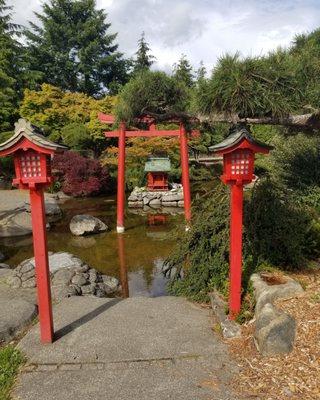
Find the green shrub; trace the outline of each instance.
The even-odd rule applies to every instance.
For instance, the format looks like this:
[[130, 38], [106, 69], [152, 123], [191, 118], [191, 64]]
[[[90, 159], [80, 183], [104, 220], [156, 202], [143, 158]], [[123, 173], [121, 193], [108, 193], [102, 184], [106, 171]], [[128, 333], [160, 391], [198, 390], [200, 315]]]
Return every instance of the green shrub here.
[[[294, 198], [292, 192], [277, 184], [270, 179], [264, 178], [255, 187], [251, 194], [246, 194], [244, 210], [244, 223], [242, 293], [245, 298], [250, 288], [249, 281], [251, 274], [263, 265], [276, 266], [288, 270], [303, 267], [308, 259], [319, 257], [320, 241], [320, 224], [309, 208], [298, 204]], [[196, 205], [193, 210], [193, 223], [189, 232], [178, 231], [177, 236], [177, 246], [166, 261], [164, 269], [164, 273], [170, 276], [169, 293], [186, 296], [195, 300], [205, 300], [208, 292], [215, 288], [226, 296], [228, 292], [229, 258], [229, 189], [220, 183], [214, 190], [196, 199]], [[249, 298], [250, 305], [253, 300]]]
[[320, 186], [320, 139], [317, 137], [312, 137], [302, 134], [298, 134], [298, 135], [286, 137], [280, 137], [274, 142], [275, 148], [271, 154], [272, 170], [272, 174], [275, 179], [290, 189], [301, 191], [307, 190], [308, 188]]
[[169, 293], [184, 295], [196, 300], [205, 300], [208, 290], [217, 288], [225, 294], [228, 290], [227, 285], [229, 249], [229, 199], [228, 189], [220, 183], [213, 192], [207, 193], [206, 198], [201, 197], [198, 201], [198, 206], [194, 212], [193, 223], [191, 229], [187, 232], [181, 231], [177, 233], [177, 247], [168, 259], [166, 263], [166, 272], [171, 278], [169, 286]]
[[253, 256], [253, 261], [255, 265], [265, 262], [287, 269], [295, 269], [305, 265], [308, 247], [310, 251], [308, 255], [312, 256], [314, 251], [310, 248], [315, 246], [307, 241], [308, 236], [312, 230], [313, 220], [310, 210], [297, 204], [294, 198], [294, 194], [290, 191], [284, 188], [270, 179], [264, 179], [259, 182], [254, 189], [246, 210], [246, 218], [245, 222], [247, 235], [248, 249], [249, 253]]

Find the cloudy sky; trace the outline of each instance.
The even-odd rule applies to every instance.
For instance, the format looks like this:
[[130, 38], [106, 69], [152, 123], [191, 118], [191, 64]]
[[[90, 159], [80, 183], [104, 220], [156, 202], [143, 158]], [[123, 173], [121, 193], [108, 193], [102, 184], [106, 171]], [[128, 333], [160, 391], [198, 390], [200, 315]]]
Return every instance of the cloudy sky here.
[[[106, 10], [109, 20], [112, 24], [111, 30], [118, 33], [119, 49], [127, 56], [131, 56], [135, 53], [138, 40], [143, 30], [157, 61], [156, 67], [169, 71], [171, 67], [184, 53], [196, 69], [201, 59], [210, 71], [219, 57], [227, 52], [234, 52], [238, 50], [244, 55], [258, 55], [263, 54], [279, 46], [288, 46], [296, 33], [308, 32], [320, 26], [320, 0], [97, 0], [98, 7]], [[15, 21], [26, 26], [29, 20], [36, 20], [32, 11], [41, 11], [42, 0], [8, 0], [14, 7], [15, 13], [14, 17]]]

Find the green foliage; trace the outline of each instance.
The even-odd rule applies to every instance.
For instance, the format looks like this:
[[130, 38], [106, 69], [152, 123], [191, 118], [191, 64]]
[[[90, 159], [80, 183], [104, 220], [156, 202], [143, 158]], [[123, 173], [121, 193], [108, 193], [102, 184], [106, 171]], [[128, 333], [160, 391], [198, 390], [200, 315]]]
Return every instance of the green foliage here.
[[203, 61], [200, 61], [199, 67], [196, 72], [196, 82], [198, 83], [204, 80], [206, 76], [207, 72], [207, 71], [204, 65]]
[[0, 158], [0, 179], [1, 177], [4, 181], [9, 182], [12, 178], [14, 175], [14, 165], [12, 157], [4, 157]]
[[17, 54], [18, 44], [14, 38], [14, 35], [18, 27], [11, 23], [11, 13], [12, 7], [7, 6], [5, 0], [0, 0], [0, 131], [7, 130], [12, 126], [13, 119], [16, 114], [17, 95], [15, 91], [17, 83], [17, 78], [15, 75], [15, 64], [13, 61]]
[[207, 199], [202, 198], [197, 202], [198, 206], [194, 212], [193, 224], [188, 232], [178, 232], [177, 237], [177, 247], [168, 259], [166, 263], [167, 274], [172, 276], [169, 286], [170, 293], [185, 295], [196, 300], [205, 300], [207, 293], [211, 289], [216, 288], [224, 293], [228, 293], [227, 281], [229, 267], [228, 263], [229, 251], [229, 193], [225, 186], [220, 183], [213, 192], [207, 194]]
[[320, 100], [320, 83], [319, 79], [320, 73], [319, 57], [320, 51], [320, 30], [319, 28], [312, 32], [307, 34], [297, 35], [295, 39], [292, 47], [289, 52], [296, 62], [296, 73], [299, 83], [299, 87], [302, 94], [302, 105], [307, 108], [318, 107]]
[[298, 204], [302, 206], [306, 206], [312, 209], [314, 209], [317, 214], [320, 215], [320, 187], [318, 186], [311, 186], [300, 192], [295, 192], [296, 196], [296, 199], [295, 199]]
[[219, 112], [234, 113], [242, 117], [252, 117], [267, 116], [280, 117], [292, 113], [302, 112], [319, 108], [320, 98], [320, 68], [319, 64], [320, 44], [320, 28], [311, 33], [297, 36], [292, 46], [288, 50], [278, 49], [265, 56], [244, 58], [238, 53], [221, 57], [213, 70], [211, 78], [202, 80], [196, 94], [197, 102], [197, 111], [208, 115]]
[[299, 134], [291, 137], [278, 137], [274, 144], [275, 148], [271, 156], [272, 163], [274, 167], [272, 171], [273, 176], [288, 188], [300, 191], [304, 191], [309, 188], [320, 187], [320, 139], [317, 137], [309, 137], [303, 134]]
[[20, 107], [20, 114], [34, 124], [42, 128], [47, 135], [54, 141], [59, 141], [66, 140], [66, 144], [77, 149], [85, 147], [94, 151], [97, 157], [105, 147], [106, 144], [103, 132], [106, 128], [104, 124], [100, 123], [98, 119], [98, 112], [111, 113], [115, 102], [114, 97], [108, 96], [98, 100], [81, 93], [72, 93], [47, 84], [43, 84], [40, 90], [26, 90], [25, 95]]
[[174, 65], [173, 72], [173, 77], [179, 82], [181, 82], [185, 84], [189, 88], [193, 87], [194, 83], [194, 79], [193, 68], [190, 63], [186, 57], [186, 55], [182, 54], [177, 64]]
[[291, 60], [285, 51], [280, 50], [266, 57], [241, 59], [239, 53], [233, 56], [227, 55], [219, 59], [218, 63], [214, 69], [211, 78], [202, 84], [202, 90], [198, 92], [198, 105], [199, 111], [205, 114], [210, 114], [213, 112], [224, 112], [235, 113], [246, 117], [271, 115], [279, 117], [291, 111], [295, 108], [295, 102], [298, 90], [295, 76]]
[[138, 42], [138, 49], [136, 53], [135, 54], [136, 57], [133, 63], [134, 67], [133, 74], [135, 75], [146, 70], [149, 70], [152, 65], [155, 61], [155, 57], [151, 54], [150, 53], [150, 48], [148, 43], [146, 42], [145, 37], [145, 32], [142, 32], [141, 36]]
[[41, 76], [41, 82], [46, 82], [66, 90], [83, 92], [89, 95], [100, 95], [111, 89], [115, 89], [127, 80], [126, 61], [122, 58], [122, 54], [117, 51], [118, 45], [114, 43], [117, 35], [108, 33], [111, 24], [106, 22], [105, 10], [97, 9], [95, 0], [50, 0], [42, 5], [42, 13], [35, 13], [39, 23], [30, 23], [31, 29], [25, 31], [27, 42], [29, 69], [38, 72]]
[[25, 362], [25, 360], [21, 353], [18, 350], [11, 346], [0, 348], [0, 396], [1, 400], [11, 400], [10, 391], [13, 385], [18, 372], [19, 367]]
[[116, 113], [118, 120], [122, 120], [132, 122], [134, 118], [140, 116], [144, 113], [152, 113], [163, 114], [173, 112], [181, 112], [187, 109], [190, 100], [188, 90], [184, 84], [167, 75], [163, 72], [155, 72], [146, 70], [139, 74], [125, 85], [119, 96], [119, 100], [116, 109]]
[[[292, 192], [284, 188], [270, 179], [264, 179], [259, 182], [254, 189], [246, 213], [246, 227], [248, 242], [248, 252], [252, 255], [254, 264], [258, 265], [263, 262], [282, 267], [284, 269], [295, 269], [303, 267], [306, 263], [306, 256], [315, 257], [315, 252], [320, 245], [317, 236], [319, 236], [310, 211], [304, 207], [297, 205], [296, 201]], [[310, 242], [310, 236], [314, 238]]]
[[[275, 265], [283, 269], [290, 270], [298, 269], [306, 265], [307, 260], [319, 257], [320, 241], [320, 222], [309, 209], [297, 203], [291, 192], [269, 179], [265, 178], [260, 180], [250, 196], [246, 196], [245, 207], [243, 251], [243, 269], [242, 284], [244, 301], [242, 317], [248, 314], [253, 307], [250, 292], [249, 279], [252, 273], [263, 265]], [[172, 294], [183, 295], [196, 300], [205, 300], [208, 292], [215, 288], [226, 296], [228, 292], [229, 255], [229, 190], [220, 183], [215, 189], [196, 200], [196, 204], [193, 210], [193, 223], [189, 232], [178, 232], [177, 245], [166, 262], [164, 273], [171, 277], [169, 285], [169, 290]]]
[[81, 150], [89, 147], [92, 139], [89, 132], [89, 131], [85, 125], [77, 122], [74, 122], [64, 126], [61, 130], [61, 136], [63, 143], [73, 149], [77, 150]]

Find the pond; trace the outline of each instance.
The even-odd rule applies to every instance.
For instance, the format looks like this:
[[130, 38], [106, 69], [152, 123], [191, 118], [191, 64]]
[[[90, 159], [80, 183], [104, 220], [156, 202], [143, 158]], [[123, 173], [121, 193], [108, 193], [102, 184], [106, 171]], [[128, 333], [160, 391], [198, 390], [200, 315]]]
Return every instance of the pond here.
[[[93, 267], [105, 274], [118, 277], [123, 281], [128, 280], [129, 292], [130, 296], [140, 295], [153, 297], [165, 295], [167, 282], [160, 271], [165, 258], [169, 255], [175, 244], [172, 234], [176, 226], [184, 223], [183, 214], [174, 215], [170, 214], [160, 214], [148, 215], [136, 214], [136, 210], [126, 210], [126, 232], [120, 236], [115, 232], [116, 224], [116, 201], [114, 197], [104, 197], [81, 199], [71, 199], [60, 205], [63, 212], [63, 219], [55, 223], [48, 232], [48, 250], [53, 252], [64, 251], [74, 254]], [[108, 225], [109, 230], [104, 233], [83, 237], [77, 237], [70, 234], [69, 223], [72, 217], [78, 214], [89, 214], [99, 218]], [[1, 239], [5, 253], [10, 256], [6, 262], [10, 265], [15, 266], [26, 258], [33, 257], [32, 238], [27, 237]]]

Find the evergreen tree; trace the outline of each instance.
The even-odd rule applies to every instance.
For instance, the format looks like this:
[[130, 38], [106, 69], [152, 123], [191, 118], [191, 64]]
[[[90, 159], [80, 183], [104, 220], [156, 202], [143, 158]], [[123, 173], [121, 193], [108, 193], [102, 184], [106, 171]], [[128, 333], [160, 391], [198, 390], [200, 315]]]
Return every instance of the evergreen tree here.
[[134, 61], [134, 74], [138, 73], [142, 71], [149, 70], [151, 66], [155, 61], [155, 57], [151, 54], [150, 53], [150, 48], [148, 43], [146, 42], [145, 38], [145, 34], [146, 33], [142, 32], [141, 37], [138, 42], [138, 49], [136, 53], [135, 52], [136, 57]]
[[206, 75], [207, 71], [202, 60], [201, 59], [200, 64], [198, 70], [196, 72], [196, 78], [197, 82], [199, 82], [205, 80]]
[[173, 70], [173, 74], [176, 80], [180, 81], [185, 83], [187, 87], [192, 87], [194, 84], [194, 80], [193, 69], [190, 63], [186, 57], [186, 55], [182, 54], [180, 59], [176, 65], [175, 63]]
[[106, 15], [104, 11], [96, 9], [96, 0], [51, 0], [43, 5], [42, 13], [35, 13], [40, 24], [30, 22], [31, 29], [25, 31], [28, 48], [30, 69], [41, 73], [41, 82], [46, 82], [70, 91], [79, 91], [91, 95], [99, 95], [107, 91], [112, 91], [127, 80], [127, 66], [126, 62], [118, 51], [118, 45], [114, 43], [117, 35], [108, 33], [111, 24], [106, 22]]
[[20, 30], [19, 26], [11, 22], [11, 17], [12, 7], [7, 5], [5, 0], [0, 0], [0, 132], [7, 131], [12, 127], [14, 121], [17, 117], [17, 110], [18, 102], [22, 95], [23, 75], [23, 64], [24, 54], [23, 49], [17, 40]]

